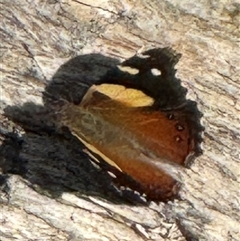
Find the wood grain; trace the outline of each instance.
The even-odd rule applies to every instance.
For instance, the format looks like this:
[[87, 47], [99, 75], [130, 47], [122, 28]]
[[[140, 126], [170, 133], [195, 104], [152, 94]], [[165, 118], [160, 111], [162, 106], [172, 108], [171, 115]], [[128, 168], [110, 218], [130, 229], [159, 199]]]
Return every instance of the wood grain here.
[[[188, 0], [180, 1], [115, 0], [85, 1], [70, 0], [52, 1], [1, 0], [1, 151], [0, 162], [1, 178], [0, 201], [1, 211], [0, 240], [174, 240], [240, 240], [239, 223], [240, 134], [239, 129], [240, 118], [239, 45], [239, 4], [237, 0], [216, 2], [208, 0], [194, 3]], [[198, 102], [200, 110], [204, 113], [203, 121], [205, 132], [203, 147], [204, 155], [196, 159], [191, 169], [186, 171], [180, 199], [169, 203], [139, 205], [137, 196], [126, 190], [121, 193], [111, 183], [111, 178], [91, 163], [83, 152], [81, 144], [65, 130], [59, 130], [49, 116], [50, 108], [54, 107], [54, 100], [64, 99], [77, 102], [90, 85], [98, 80], [107, 70], [121, 61], [147, 49], [170, 46], [183, 55], [177, 66], [177, 75], [188, 89], [188, 97]]]

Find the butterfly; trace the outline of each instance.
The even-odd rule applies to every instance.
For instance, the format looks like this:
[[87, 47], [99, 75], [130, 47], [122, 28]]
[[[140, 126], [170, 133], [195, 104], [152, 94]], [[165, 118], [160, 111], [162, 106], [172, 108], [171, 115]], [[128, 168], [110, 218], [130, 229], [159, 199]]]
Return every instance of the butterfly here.
[[146, 51], [140, 56], [134, 56], [108, 71], [99, 81], [88, 89], [79, 104], [68, 103], [63, 106], [60, 116], [61, 123], [69, 128], [72, 134], [76, 136], [86, 147], [91, 158], [105, 161], [119, 173], [125, 174], [138, 184], [133, 187], [138, 191], [146, 194], [148, 199], [152, 200], [167, 201], [177, 196], [181, 181], [178, 175], [179, 169], [190, 166], [195, 157], [202, 153], [201, 147], [203, 127], [200, 122], [202, 114], [198, 109], [196, 102], [186, 99], [187, 89], [181, 86], [181, 82], [175, 75], [177, 71], [173, 68], [182, 56], [169, 48], [159, 48]]

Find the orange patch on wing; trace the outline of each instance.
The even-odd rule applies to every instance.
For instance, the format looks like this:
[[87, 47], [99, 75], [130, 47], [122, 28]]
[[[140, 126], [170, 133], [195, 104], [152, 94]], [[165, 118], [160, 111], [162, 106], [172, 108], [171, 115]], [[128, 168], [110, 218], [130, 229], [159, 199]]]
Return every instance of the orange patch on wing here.
[[[168, 121], [166, 114], [147, 107], [152, 104], [152, 99], [144, 94], [140, 91], [132, 90], [121, 86], [107, 85], [101, 85], [99, 86], [93, 86], [89, 89], [81, 103], [77, 106], [69, 104], [64, 113], [64, 124], [68, 126], [75, 136], [76, 136], [93, 152], [97, 154], [107, 162], [126, 173], [142, 185], [146, 193], [149, 194], [157, 189], [157, 194], [164, 198], [170, 197], [173, 191], [173, 187], [176, 183], [174, 176], [174, 169], [176, 169], [176, 163], [183, 164], [191, 148], [188, 142], [189, 136], [187, 128], [178, 132], [176, 129], [177, 120]], [[141, 103], [138, 107], [137, 102], [139, 95]], [[177, 140], [177, 135], [181, 140]], [[116, 99], [112, 99], [115, 95]], [[116, 86], [116, 91], [113, 90]], [[143, 100], [146, 100], [145, 105]]]

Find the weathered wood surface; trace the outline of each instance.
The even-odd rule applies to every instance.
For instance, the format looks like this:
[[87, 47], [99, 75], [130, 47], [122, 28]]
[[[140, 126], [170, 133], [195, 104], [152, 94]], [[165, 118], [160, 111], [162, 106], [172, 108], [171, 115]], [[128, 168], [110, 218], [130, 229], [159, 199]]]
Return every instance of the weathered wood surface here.
[[[238, 0], [206, 1], [195, 2], [187, 0], [182, 1], [170, 0], [166, 1], [128, 0], [116, 1], [102, 0], [96, 1], [88, 0], [76, 1], [71, 0], [53, 1], [1, 0], [1, 156], [0, 165], [1, 175], [0, 204], [1, 208], [0, 223], [0, 240], [168, 240], [240, 240], [239, 188], [240, 174], [240, 97], [239, 63], [240, 59], [239, 40], [240, 6]], [[198, 101], [200, 110], [204, 113], [203, 122], [206, 129], [203, 143], [204, 155], [196, 159], [191, 169], [186, 171], [180, 200], [164, 204], [151, 203], [147, 206], [132, 204], [126, 193], [121, 196], [111, 184], [110, 178], [90, 163], [81, 150], [81, 146], [76, 140], [57, 131], [46, 113], [48, 98], [43, 98], [43, 94], [74, 100], [78, 98], [85, 89], [118, 62], [146, 49], [170, 46], [183, 55], [177, 67], [177, 75], [189, 89], [189, 98]]]

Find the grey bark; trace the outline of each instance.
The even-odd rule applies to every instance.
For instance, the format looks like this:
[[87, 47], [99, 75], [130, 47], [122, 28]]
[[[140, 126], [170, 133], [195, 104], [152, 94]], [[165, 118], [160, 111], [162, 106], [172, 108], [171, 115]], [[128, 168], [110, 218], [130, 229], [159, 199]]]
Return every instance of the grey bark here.
[[[107, 0], [95, 1], [53, 1], [1, 0], [1, 116], [0, 205], [1, 209], [0, 222], [0, 240], [11, 240], [180, 240], [240, 240], [239, 222], [240, 140], [240, 122], [239, 39], [240, 5], [238, 1], [199, 1], [201, 2], [168, 0], [162, 1]], [[109, 68], [141, 51], [152, 48], [169, 46], [183, 55], [177, 66], [177, 74], [189, 91], [187, 97], [197, 101], [200, 109], [204, 113], [203, 122], [205, 129], [203, 148], [204, 152], [184, 174], [184, 183], [180, 194], [182, 199], [167, 203], [140, 205], [136, 196], [127, 191], [120, 193], [111, 183], [111, 178], [91, 163], [82, 150], [81, 144], [69, 134], [57, 129], [52, 119], [48, 117], [48, 97], [59, 99], [78, 100], [89, 85], [99, 79]]]

